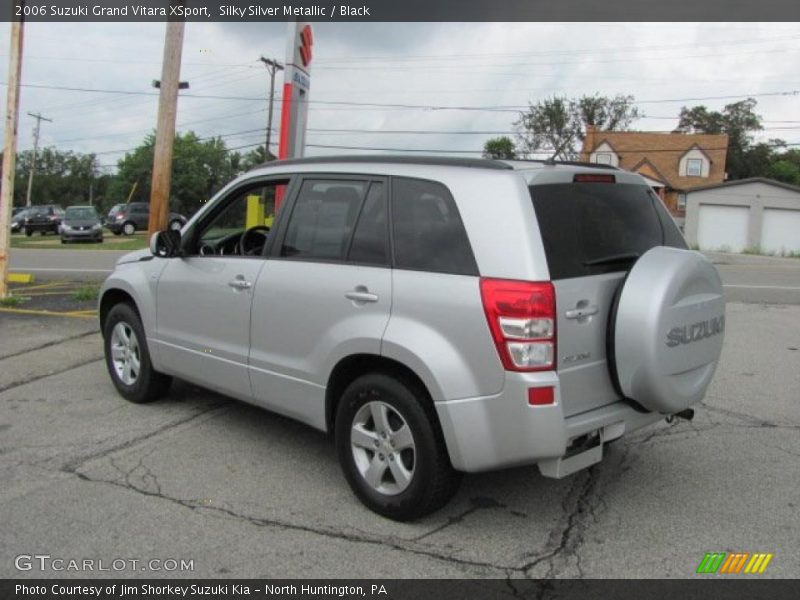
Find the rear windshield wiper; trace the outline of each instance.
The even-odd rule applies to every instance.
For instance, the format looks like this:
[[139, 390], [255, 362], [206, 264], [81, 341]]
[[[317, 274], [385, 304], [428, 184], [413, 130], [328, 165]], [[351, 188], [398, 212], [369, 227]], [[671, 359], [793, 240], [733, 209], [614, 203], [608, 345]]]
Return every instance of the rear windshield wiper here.
[[605, 256], [583, 262], [583, 266], [594, 266], [617, 263], [618, 262], [625, 262], [635, 260], [641, 256], [637, 253], [620, 253], [622, 254], [617, 254]]

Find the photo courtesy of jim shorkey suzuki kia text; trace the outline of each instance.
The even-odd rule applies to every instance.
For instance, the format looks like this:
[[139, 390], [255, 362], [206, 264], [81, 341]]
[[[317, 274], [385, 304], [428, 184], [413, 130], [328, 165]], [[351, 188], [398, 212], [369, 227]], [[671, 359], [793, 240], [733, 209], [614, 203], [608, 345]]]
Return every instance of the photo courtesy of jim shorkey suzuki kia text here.
[[161, 598], [210, 596], [225, 597], [229, 595], [236, 597], [255, 595], [276, 596], [318, 596], [388, 598], [390, 594], [386, 586], [381, 583], [365, 585], [323, 585], [299, 584], [278, 585], [266, 584], [259, 586], [231, 583], [205, 585], [195, 584], [100, 584], [86, 585], [61, 583], [36, 585], [15, 584], [15, 593], [18, 597], [50, 595], [58, 597], [68, 596], [105, 598], [116, 597], [150, 597]]

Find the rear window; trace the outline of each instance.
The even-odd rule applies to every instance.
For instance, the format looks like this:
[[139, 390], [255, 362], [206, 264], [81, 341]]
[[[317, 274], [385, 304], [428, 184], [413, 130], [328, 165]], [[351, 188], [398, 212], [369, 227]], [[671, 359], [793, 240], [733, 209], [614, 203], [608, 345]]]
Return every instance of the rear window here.
[[468, 238], [454, 200], [445, 186], [435, 182], [406, 178], [394, 178], [392, 185], [392, 217], [395, 267], [405, 269], [463, 275], [478, 275], [478, 270]]
[[677, 227], [659, 200], [648, 187], [639, 185], [599, 183], [569, 183], [530, 186], [530, 190], [542, 237], [551, 277], [555, 280], [626, 270], [632, 265], [636, 258], [655, 246], [687, 247]]

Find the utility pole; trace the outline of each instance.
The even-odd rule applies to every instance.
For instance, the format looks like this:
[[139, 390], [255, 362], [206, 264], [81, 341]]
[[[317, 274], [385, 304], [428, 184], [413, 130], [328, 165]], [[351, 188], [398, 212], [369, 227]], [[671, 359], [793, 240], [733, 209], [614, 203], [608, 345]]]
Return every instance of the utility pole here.
[[264, 63], [270, 74], [270, 88], [268, 114], [268, 121], [266, 135], [265, 156], [265, 160], [269, 161], [272, 126], [273, 114], [274, 92], [275, 82], [275, 76], [277, 71], [283, 70], [283, 65], [276, 60], [266, 58], [261, 55], [260, 60]]
[[24, 23], [20, 21], [11, 23], [11, 35], [7, 84], [7, 100], [5, 120], [4, 147], [2, 167], [2, 179], [0, 183], [0, 298], [5, 298], [7, 294], [6, 280], [7, 281], [10, 240], [10, 228], [11, 206], [13, 202], [16, 150], [23, 43]]
[[26, 199], [26, 207], [31, 207], [31, 199], [32, 187], [37, 155], [41, 121], [45, 121], [52, 122], [52, 119], [44, 118], [40, 113], [34, 114], [29, 112], [28, 115], [35, 118], [37, 122], [34, 132], [34, 143], [33, 152], [31, 160]]
[[[181, 60], [185, 21], [167, 21], [162, 70], [160, 82], [159, 107], [156, 132], [148, 230], [150, 234], [166, 229], [168, 220], [174, 142]], [[181, 0], [172, 0], [171, 5], [183, 5]]]

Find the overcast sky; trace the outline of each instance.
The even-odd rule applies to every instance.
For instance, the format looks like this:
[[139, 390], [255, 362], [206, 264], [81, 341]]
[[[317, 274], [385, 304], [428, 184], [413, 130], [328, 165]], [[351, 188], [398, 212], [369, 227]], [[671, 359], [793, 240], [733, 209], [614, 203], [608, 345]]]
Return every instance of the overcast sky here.
[[[715, 109], [753, 94], [767, 129], [761, 137], [800, 141], [800, 23], [729, 24], [572, 24], [538, 23], [343, 24], [316, 23], [307, 155], [354, 151], [317, 147], [323, 146], [479, 151], [487, 138], [511, 131], [517, 109], [551, 94], [632, 94], [647, 117], [633, 124], [640, 130], [672, 130], [681, 105], [704, 104]], [[126, 150], [138, 145], [155, 124], [157, 96], [54, 90], [32, 86], [53, 86], [152, 93], [151, 80], [159, 78], [165, 28], [164, 24], [106, 23], [30, 23], [26, 25], [23, 72], [21, 101], [19, 150], [30, 149], [35, 120], [26, 114], [39, 112], [54, 121], [42, 125], [41, 145], [97, 154], [101, 164], [113, 167]], [[191, 83], [178, 104], [178, 129], [204, 136], [222, 135], [228, 147], [248, 150], [264, 139], [268, 77], [259, 55], [284, 59], [286, 23], [187, 23], [181, 79]], [[0, 22], [0, 80], [6, 81], [10, 24]], [[407, 105], [398, 107], [316, 104], [336, 101]], [[487, 110], [448, 110], [443, 107], [481, 107]], [[381, 133], [324, 131], [329, 129], [362, 130]], [[228, 98], [193, 98], [187, 94]], [[5, 87], [0, 103], [5, 111]], [[721, 96], [725, 99], [689, 100]], [[279, 122], [279, 101], [274, 122]]]

